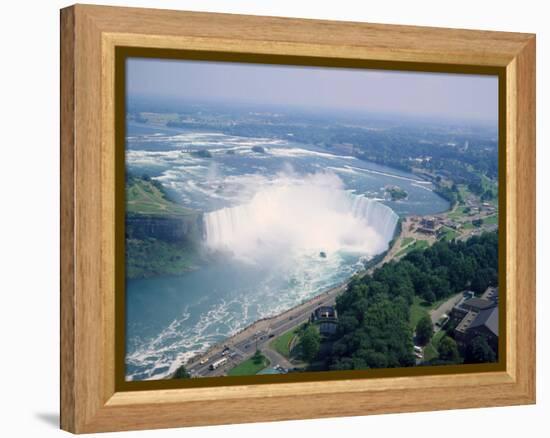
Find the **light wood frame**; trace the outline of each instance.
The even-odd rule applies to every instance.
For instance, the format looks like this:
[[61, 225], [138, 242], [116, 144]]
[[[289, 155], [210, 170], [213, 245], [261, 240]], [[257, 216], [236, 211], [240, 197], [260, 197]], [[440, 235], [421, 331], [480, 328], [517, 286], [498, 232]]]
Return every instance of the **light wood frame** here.
[[[535, 403], [535, 35], [526, 34], [462, 30], [172, 11], [77, 5], [61, 10], [61, 428], [76, 433], [341, 416]], [[506, 71], [506, 161], [504, 191], [506, 203], [506, 370], [480, 373], [309, 382], [142, 391], [115, 391], [114, 354], [115, 299], [114, 258], [115, 171], [114, 166], [114, 70], [115, 48], [119, 46], [162, 48], [275, 55], [311, 56], [382, 61], [501, 67]]]

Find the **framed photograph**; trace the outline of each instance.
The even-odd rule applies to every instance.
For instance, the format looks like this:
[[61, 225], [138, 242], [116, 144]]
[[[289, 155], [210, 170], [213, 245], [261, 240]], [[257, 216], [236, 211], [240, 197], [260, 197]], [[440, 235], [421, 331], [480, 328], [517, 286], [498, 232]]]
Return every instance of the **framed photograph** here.
[[526, 34], [77, 5], [61, 10], [61, 428], [77, 433], [535, 403], [535, 36]]

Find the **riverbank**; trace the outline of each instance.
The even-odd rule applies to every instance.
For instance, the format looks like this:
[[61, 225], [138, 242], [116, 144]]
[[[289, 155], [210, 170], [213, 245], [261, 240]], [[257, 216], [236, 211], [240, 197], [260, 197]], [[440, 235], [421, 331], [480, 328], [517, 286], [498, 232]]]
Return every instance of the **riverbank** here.
[[[190, 369], [193, 376], [217, 376], [226, 374], [228, 370], [238, 365], [252, 356], [256, 349], [269, 349], [269, 343], [271, 339], [304, 323], [316, 308], [323, 305], [334, 305], [337, 296], [345, 291], [351, 278], [341, 284], [331, 288], [316, 296], [279, 314], [257, 321], [221, 342], [213, 346], [203, 353], [193, 357], [186, 364]], [[373, 263], [355, 274], [360, 277], [370, 274], [383, 265], [393, 260], [400, 259], [410, 251], [419, 247], [429, 247], [439, 240], [447, 240], [448, 235], [439, 231], [449, 227], [448, 220], [453, 220], [460, 205], [455, 205], [448, 210], [435, 216], [429, 215], [424, 216], [412, 215], [406, 216], [401, 219], [387, 251], [372, 259]], [[470, 238], [473, 233], [485, 231], [497, 226], [493, 224], [488, 224], [475, 230], [466, 227], [456, 230], [452, 237], [458, 239]], [[209, 370], [209, 364], [229, 353], [232, 355], [223, 366], [215, 370]], [[417, 241], [425, 244], [418, 246]]]
[[[320, 306], [334, 305], [337, 296], [344, 292], [352, 278], [351, 276], [348, 280], [330, 288], [313, 297], [278, 314], [258, 320], [218, 343], [210, 347], [205, 351], [192, 357], [184, 364], [192, 376], [197, 377], [216, 376], [225, 374], [229, 369], [238, 365], [252, 356], [256, 350], [266, 347], [272, 339], [293, 328], [300, 325], [309, 320], [311, 313]], [[390, 243], [390, 246], [386, 252], [375, 256], [379, 261], [358, 272], [353, 276], [363, 276], [371, 273], [378, 267], [387, 262], [385, 255], [389, 253], [399, 238], [402, 232], [402, 227], [396, 227], [396, 234]], [[210, 369], [208, 365], [226, 356], [228, 361], [221, 367], [214, 370]]]
[[200, 249], [200, 241], [202, 234], [202, 213], [182, 206], [170, 198], [169, 194], [162, 184], [146, 175], [138, 176], [129, 174], [126, 179], [126, 203], [125, 226], [126, 244], [125, 249], [126, 279], [134, 279], [149, 278], [165, 275], [176, 275], [196, 269], [201, 263], [202, 255]]
[[[316, 296], [279, 314], [255, 322], [232, 336], [210, 348], [205, 352], [190, 359], [187, 364], [193, 372], [193, 376], [214, 376], [223, 375], [230, 369], [250, 357], [258, 349], [266, 349], [271, 339], [305, 322], [316, 308], [322, 305], [334, 305], [337, 296], [345, 291], [351, 278], [339, 285], [331, 288]], [[439, 226], [443, 227], [448, 226], [437, 222], [444, 222], [453, 216], [459, 206], [455, 205], [449, 210], [434, 217], [430, 215], [422, 216], [411, 215], [403, 217], [387, 251], [375, 257], [375, 263], [356, 273], [357, 277], [370, 274], [383, 265], [395, 259], [399, 259], [408, 253], [407, 248], [414, 249], [418, 246], [414, 242], [425, 242], [425, 247], [431, 246], [439, 240], [446, 240], [447, 235], [438, 232]], [[223, 356], [224, 352], [233, 354], [224, 367], [214, 370], [209, 369], [208, 364]], [[471, 237], [472, 229], [459, 229], [453, 237], [460, 239]], [[422, 228], [423, 221], [434, 221], [433, 230]], [[480, 228], [477, 232], [486, 231], [487, 226]], [[494, 227], [490, 223], [487, 227]]]
[[230, 351], [235, 354], [227, 364], [235, 366], [252, 356], [258, 347], [259, 350], [272, 339], [295, 326], [299, 325], [308, 320], [311, 314], [317, 307], [325, 305], [333, 305], [337, 296], [345, 290], [349, 281], [347, 281], [323, 292], [279, 314], [264, 318], [254, 322], [226, 339], [212, 346], [202, 353], [192, 357], [185, 364], [192, 377], [222, 375], [229, 367], [222, 368], [218, 370], [209, 370], [209, 364], [226, 355], [223, 351]]

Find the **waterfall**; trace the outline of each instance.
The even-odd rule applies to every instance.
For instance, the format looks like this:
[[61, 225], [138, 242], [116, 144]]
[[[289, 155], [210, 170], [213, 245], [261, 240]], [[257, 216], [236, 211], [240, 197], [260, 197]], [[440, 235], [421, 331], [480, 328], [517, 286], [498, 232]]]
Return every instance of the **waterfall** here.
[[345, 251], [373, 256], [386, 250], [393, 236], [398, 219], [397, 214], [389, 207], [375, 200], [348, 193], [340, 187], [297, 185], [284, 184], [261, 190], [247, 203], [238, 206], [225, 208], [205, 214], [204, 223], [206, 246], [214, 250], [228, 251], [243, 259], [256, 260], [264, 254], [281, 255], [297, 251], [313, 253]]
[[399, 217], [391, 208], [377, 201], [363, 196], [352, 195], [352, 204], [351, 211], [354, 216], [363, 220], [378, 232], [388, 244], [392, 240]]

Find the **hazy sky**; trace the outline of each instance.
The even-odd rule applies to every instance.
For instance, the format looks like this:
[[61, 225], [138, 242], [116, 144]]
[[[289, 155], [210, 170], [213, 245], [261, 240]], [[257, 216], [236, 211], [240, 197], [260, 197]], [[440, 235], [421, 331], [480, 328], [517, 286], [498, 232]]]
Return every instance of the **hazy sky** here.
[[376, 70], [343, 69], [320, 67], [304, 67], [235, 63], [146, 59], [132, 58], [127, 60], [127, 89], [130, 96], [150, 96], [184, 98], [194, 101], [233, 101], [243, 103], [257, 103], [295, 105], [320, 108], [331, 108], [390, 113], [399, 113], [497, 121], [498, 109], [498, 78], [493, 76], [435, 73], [400, 72]]

